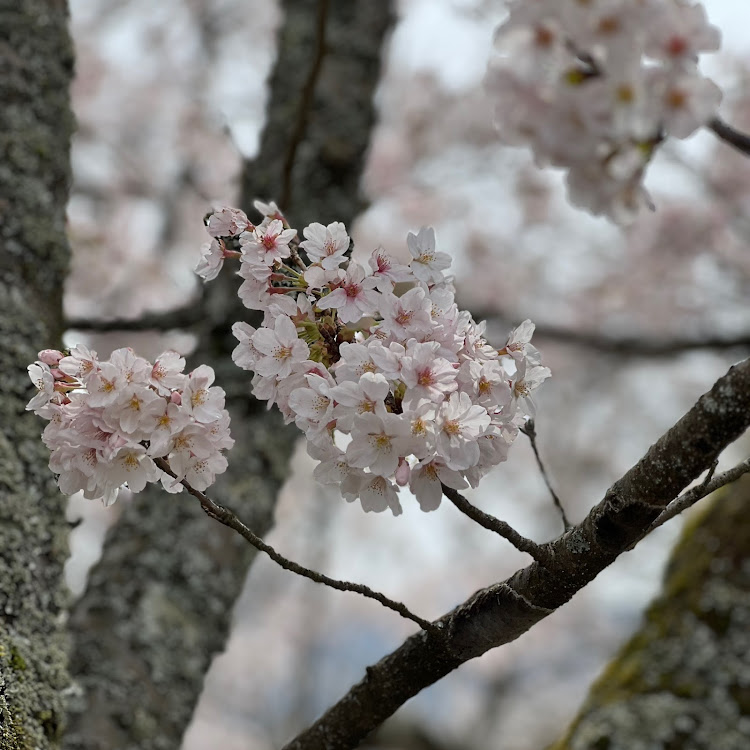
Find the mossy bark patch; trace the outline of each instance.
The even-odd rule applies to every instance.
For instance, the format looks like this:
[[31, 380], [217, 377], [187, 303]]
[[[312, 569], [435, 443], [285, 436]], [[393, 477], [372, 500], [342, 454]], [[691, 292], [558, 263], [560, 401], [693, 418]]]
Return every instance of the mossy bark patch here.
[[73, 119], [68, 102], [73, 62], [66, 3], [54, 0], [0, 0], [0, 189], [0, 371], [4, 376], [0, 401], [0, 747], [15, 750], [56, 748], [64, 722], [63, 690], [69, 685], [64, 617], [67, 600], [61, 573], [67, 552], [66, 498], [60, 493], [48, 468], [49, 453], [40, 440], [43, 422], [24, 408], [34, 391], [25, 369], [40, 349], [59, 345], [62, 315], [62, 285], [70, 258], [65, 232], [65, 209], [70, 178], [69, 147]]
[[743, 750], [750, 747], [750, 512], [750, 480], [744, 479], [718, 493], [705, 510], [688, 523], [668, 565], [662, 592], [646, 612], [641, 628], [623, 648], [592, 687], [591, 693], [565, 738], [554, 745], [552, 750]]

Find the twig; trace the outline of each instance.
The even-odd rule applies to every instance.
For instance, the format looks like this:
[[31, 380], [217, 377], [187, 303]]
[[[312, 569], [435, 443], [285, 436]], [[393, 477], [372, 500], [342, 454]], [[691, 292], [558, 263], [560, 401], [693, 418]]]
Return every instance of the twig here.
[[[264, 552], [281, 567], [296, 574], [340, 591], [350, 591], [374, 600], [417, 624], [427, 632], [441, 634], [440, 628], [432, 623], [412, 613], [404, 604], [392, 600], [379, 592], [375, 591], [364, 585], [335, 579], [306, 568], [291, 560], [287, 559], [259, 537], [248, 527], [229, 509], [212, 500], [202, 492], [192, 487], [185, 479], [179, 481], [190, 494], [197, 498], [206, 514], [237, 532], [259, 551]], [[176, 476], [165, 459], [158, 458], [153, 460], [161, 470], [175, 478]]]
[[687, 490], [671, 502], [649, 527], [647, 534], [693, 505], [699, 500], [727, 484], [735, 481], [750, 470], [750, 459], [748, 459], [717, 476], [713, 477], [718, 461], [709, 469], [706, 479], [699, 485]]
[[313, 103], [313, 96], [322, 65], [326, 50], [326, 30], [328, 11], [328, 0], [318, 0], [316, 28], [315, 54], [308, 75], [301, 92], [294, 126], [284, 159], [282, 187], [279, 203], [283, 211], [290, 206], [292, 195], [292, 174], [297, 148], [302, 141], [305, 133], [308, 115]]
[[455, 490], [442, 484], [443, 493], [460, 511], [485, 528], [496, 533], [508, 541], [520, 551], [530, 554], [540, 565], [547, 566], [551, 563], [551, 556], [548, 552], [546, 547], [538, 544], [523, 536], [505, 522], [485, 513], [471, 504], [465, 497]]
[[565, 511], [559, 498], [552, 486], [536, 445], [536, 437], [535, 424], [533, 419], [529, 419], [519, 430], [529, 438], [540, 472], [556, 506], [559, 512], [566, 532], [572, 528], [572, 527], [566, 515]]
[[[741, 347], [750, 348], [750, 331], [742, 331], [730, 336], [724, 335], [709, 334], [698, 336], [658, 339], [640, 336], [629, 336], [617, 337], [601, 334], [596, 331], [582, 330], [542, 322], [536, 324], [535, 338], [545, 338], [559, 342], [583, 347], [602, 353], [621, 356], [654, 358], [671, 357], [680, 353], [709, 350], [723, 350]], [[502, 310], [472, 307], [470, 303], [467, 306], [475, 320], [484, 320], [503, 329], [507, 328], [512, 320], [521, 319]]]
[[717, 117], [708, 123], [708, 128], [713, 131], [716, 136], [746, 156], [750, 156], [750, 136], [741, 132], [736, 130]]

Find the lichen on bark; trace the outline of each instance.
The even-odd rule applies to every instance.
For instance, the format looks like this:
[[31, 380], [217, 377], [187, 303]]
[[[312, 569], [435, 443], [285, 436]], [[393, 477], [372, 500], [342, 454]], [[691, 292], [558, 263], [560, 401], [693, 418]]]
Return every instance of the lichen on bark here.
[[41, 422], [24, 408], [33, 392], [25, 369], [40, 348], [59, 345], [62, 286], [70, 256], [64, 230], [69, 178], [69, 146], [73, 123], [68, 94], [73, 65], [72, 47], [67, 30], [67, 4], [53, 0], [0, 0], [0, 210], [0, 372], [4, 373], [0, 406], [0, 747], [15, 750], [57, 748], [64, 723], [63, 692], [69, 683], [64, 616], [67, 599], [61, 572], [67, 552], [67, 527], [64, 516], [65, 498], [60, 494], [48, 469], [48, 453], [40, 440]]
[[750, 482], [746, 478], [720, 491], [710, 505], [689, 522], [669, 561], [661, 594], [649, 607], [641, 627], [600, 676], [567, 735], [549, 750], [744, 750], [750, 746], [750, 515], [747, 510], [750, 499]]

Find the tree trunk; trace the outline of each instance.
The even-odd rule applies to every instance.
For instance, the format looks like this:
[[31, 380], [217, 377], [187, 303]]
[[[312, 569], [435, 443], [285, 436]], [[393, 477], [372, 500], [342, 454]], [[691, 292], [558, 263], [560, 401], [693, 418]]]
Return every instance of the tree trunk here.
[[599, 678], [567, 735], [549, 750], [746, 750], [750, 745], [750, 513], [750, 481], [744, 479], [720, 491], [710, 506], [688, 525], [668, 564], [662, 592], [647, 612], [641, 627]]
[[[203, 676], [214, 655], [223, 648], [231, 620], [231, 610], [255, 553], [238, 535], [206, 517], [195, 500], [185, 495], [172, 496], [154, 489], [136, 496], [106, 540], [103, 558], [93, 571], [87, 591], [76, 607], [72, 619], [75, 646], [70, 669], [84, 689], [65, 747], [78, 750], [131, 748], [158, 750], [177, 748], [203, 685]], [[389, 4], [288, 0], [272, 82], [270, 109], [258, 159], [246, 165], [242, 191], [245, 208], [256, 198], [279, 201], [293, 225], [301, 228], [306, 221], [350, 221], [362, 207], [358, 186], [374, 114], [372, 100], [379, 75], [382, 40], [392, 19]], [[230, 506], [256, 533], [265, 534], [271, 526], [276, 495], [288, 472], [288, 461], [298, 432], [282, 425], [279, 414], [249, 398], [250, 375], [234, 366], [230, 355], [237, 343], [231, 333], [232, 321], [253, 319], [236, 297], [237, 279], [232, 273], [223, 273], [206, 287], [205, 312], [193, 364], [204, 362], [216, 368], [217, 384], [226, 389], [235, 445], [229, 455], [230, 468], [211, 494]]]
[[67, 31], [67, 5], [61, 0], [0, 0], [0, 261], [0, 370], [3, 380], [0, 404], [0, 746], [8, 750], [57, 747], [64, 722], [63, 690], [68, 686], [67, 641], [63, 627], [67, 596], [61, 573], [67, 552], [66, 498], [60, 493], [48, 468], [49, 453], [40, 439], [43, 422], [24, 408], [34, 392], [25, 369], [41, 348], [60, 345], [62, 284], [70, 258], [64, 229], [69, 180], [69, 146], [73, 123], [69, 102], [69, 86], [73, 68], [72, 46]]

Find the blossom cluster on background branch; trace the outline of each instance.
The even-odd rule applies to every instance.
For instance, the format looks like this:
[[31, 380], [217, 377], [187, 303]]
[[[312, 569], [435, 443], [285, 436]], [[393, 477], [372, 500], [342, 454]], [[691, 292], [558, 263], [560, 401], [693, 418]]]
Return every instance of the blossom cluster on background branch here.
[[604, 3], [582, 3], [569, 0], [513, 1], [508, 17], [495, 33], [495, 54], [491, 61], [485, 85], [494, 105], [498, 133], [506, 144], [530, 146], [538, 163], [565, 168], [569, 200], [597, 215], [604, 214], [619, 223], [628, 223], [652, 203], [643, 183], [644, 174], [658, 146], [668, 137], [685, 138], [715, 117], [721, 98], [721, 90], [698, 70], [698, 54], [719, 50], [720, 31], [708, 23], [703, 5], [670, 0], [616, 0]]

